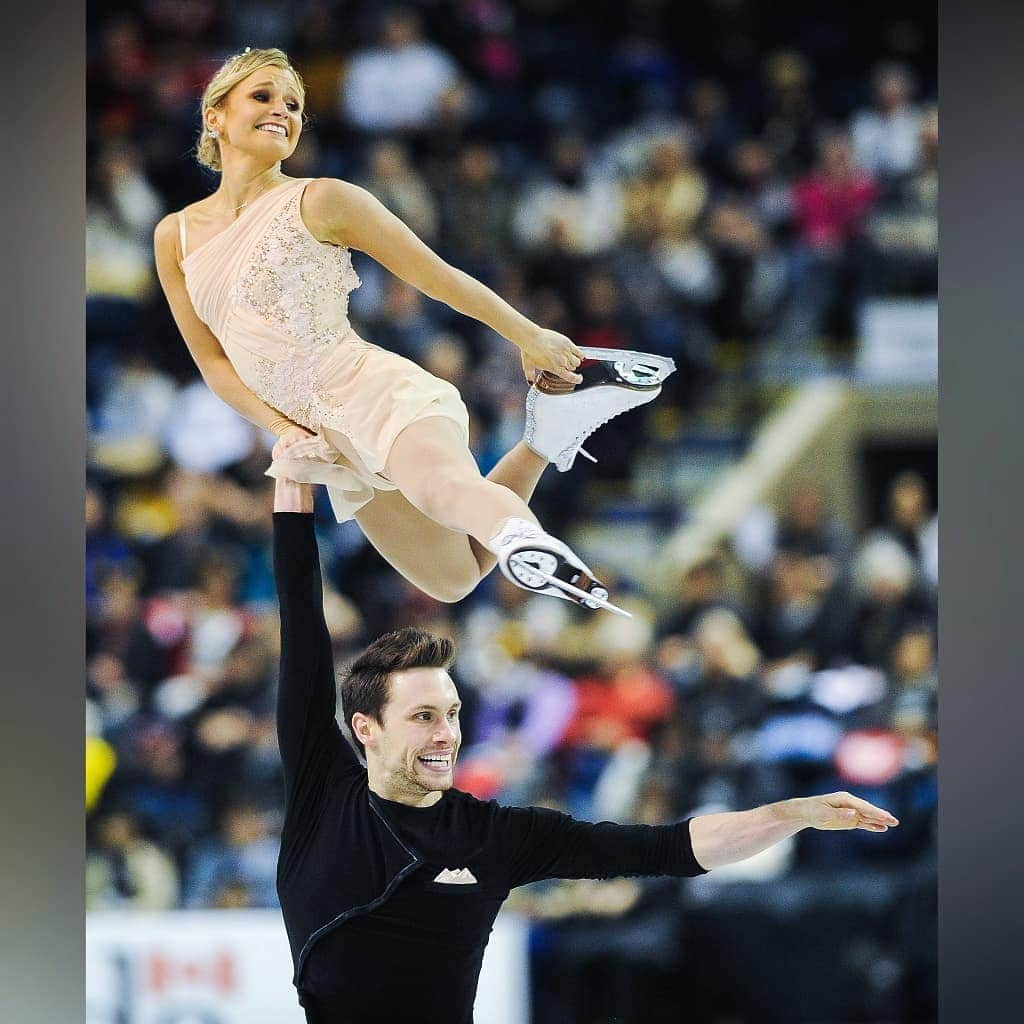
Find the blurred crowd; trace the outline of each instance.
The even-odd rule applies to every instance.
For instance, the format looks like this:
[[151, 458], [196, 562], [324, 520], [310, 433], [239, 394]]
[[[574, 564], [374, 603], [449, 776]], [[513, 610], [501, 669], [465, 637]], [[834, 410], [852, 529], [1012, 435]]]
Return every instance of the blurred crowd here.
[[[89, 478], [86, 498], [88, 906], [145, 908], [273, 906], [281, 782], [273, 719], [278, 633], [269, 544], [273, 485], [264, 475], [272, 439], [244, 423], [203, 386], [156, 287], [150, 240], [156, 220], [216, 187], [193, 159], [200, 89], [225, 56], [248, 45], [284, 47], [306, 79], [308, 124], [286, 174], [339, 176], [363, 184], [449, 261], [483, 280], [529, 316], [586, 344], [671, 354], [679, 367], [657, 406], [686, 414], [729, 365], [757, 369], [773, 353], [800, 359], [849, 349], [860, 304], [870, 296], [935, 294], [937, 255], [937, 120], [931, 31], [894, 3], [886, 16], [722, 0], [687, 5], [546, 0], [429, 0], [398, 6], [369, 3], [96, 2], [89, 6], [87, 281]], [[934, 857], [937, 519], [927, 480], [911, 469], [891, 480], [887, 518], [849, 535], [812, 481], [796, 486], [778, 508], [756, 508], [727, 546], [687, 572], [668, 604], [623, 579], [631, 621], [583, 613], [551, 598], [532, 598], [494, 574], [459, 606], [433, 603], [385, 566], [352, 522], [339, 526], [317, 498], [327, 613], [339, 667], [369, 638], [410, 623], [455, 637], [460, 650], [454, 673], [465, 703], [458, 786], [486, 797], [559, 806], [581, 817], [654, 822], [846, 787], [894, 811], [903, 825], [886, 835], [806, 833], [719, 878], [752, 880], [917, 865]], [[510, 344], [425, 297], [356, 254], [361, 283], [349, 306], [356, 330], [458, 385], [471, 411], [474, 452], [485, 472], [520, 435], [524, 385]], [[665, 902], [654, 885], [613, 882], [539, 885], [517, 894], [517, 907], [535, 918], [551, 970], [559, 971], [557, 927], [644, 919]], [[546, 498], [563, 525], [587, 519], [579, 490], [561, 483]], [[639, 414], [619, 429], [627, 452], [643, 446], [645, 423]]]
[[[197, 94], [223, 57], [247, 44], [284, 46], [308, 82], [308, 124], [287, 173], [338, 176], [363, 184], [447, 259], [485, 281], [538, 321], [568, 333], [580, 342], [671, 354], [680, 366], [669, 399], [686, 406], [720, 370], [723, 349], [756, 366], [771, 353], [810, 358], [826, 343], [848, 354], [860, 303], [875, 295], [934, 295], [937, 277], [937, 115], [927, 31], [894, 6], [887, 22], [829, 11], [802, 17], [781, 4], [768, 19], [751, 0], [704, 0], [679, 20], [667, 2], [616, 5], [558, 0], [444, 0], [392, 7], [368, 2], [222, 5], [210, 0], [181, 3], [90, 4], [88, 242], [90, 357], [94, 378], [130, 358], [179, 380], [193, 373], [154, 284], [150, 234], [158, 217], [211, 191], [216, 179], [188, 158], [198, 132]], [[457, 377], [479, 421], [480, 445], [500, 443], [513, 367], [506, 342], [421, 296], [362, 258], [362, 286], [352, 298], [353, 319], [367, 337]]]

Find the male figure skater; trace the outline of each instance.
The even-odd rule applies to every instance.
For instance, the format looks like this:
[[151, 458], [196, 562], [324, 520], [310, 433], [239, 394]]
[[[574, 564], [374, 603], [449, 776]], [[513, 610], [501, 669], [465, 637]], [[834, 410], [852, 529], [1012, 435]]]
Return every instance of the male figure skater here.
[[459, 695], [447, 670], [454, 659], [451, 642], [408, 628], [373, 641], [353, 664], [340, 685], [346, 727], [367, 761], [364, 768], [335, 720], [337, 694], [330, 640], [323, 613], [321, 571], [314, 533], [312, 487], [278, 479], [275, 494], [274, 557], [281, 618], [281, 663], [277, 715], [286, 790], [286, 813], [276, 882], [295, 965], [294, 981], [309, 1024], [387, 1024], [414, 1021], [472, 1024], [474, 999], [485, 946], [500, 906], [512, 888], [540, 879], [657, 875], [691, 876], [751, 856], [806, 827], [882, 831], [898, 823], [889, 813], [846, 793], [784, 801], [746, 811], [704, 815], [664, 826], [587, 823], [548, 809], [509, 807], [478, 800], [451, 787], [460, 744]]

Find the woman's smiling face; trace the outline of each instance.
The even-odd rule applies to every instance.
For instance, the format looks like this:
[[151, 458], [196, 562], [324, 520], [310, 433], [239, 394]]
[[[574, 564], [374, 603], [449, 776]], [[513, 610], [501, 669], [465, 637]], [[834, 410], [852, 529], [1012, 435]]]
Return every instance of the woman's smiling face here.
[[283, 160], [295, 150], [302, 128], [302, 104], [301, 93], [294, 77], [288, 69], [275, 66], [265, 66], [254, 71], [233, 88], [220, 108], [212, 108], [207, 114], [207, 127], [216, 128], [220, 135], [222, 155], [226, 146], [268, 157], [275, 161]]

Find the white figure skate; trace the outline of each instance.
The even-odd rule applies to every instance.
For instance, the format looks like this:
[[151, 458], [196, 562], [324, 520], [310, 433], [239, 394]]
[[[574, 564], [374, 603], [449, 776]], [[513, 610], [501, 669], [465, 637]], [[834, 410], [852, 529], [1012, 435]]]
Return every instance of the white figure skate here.
[[584, 347], [585, 362], [578, 368], [583, 382], [573, 385], [548, 372], [542, 373], [527, 395], [524, 441], [531, 449], [555, 464], [560, 473], [571, 469], [578, 452], [592, 461], [596, 461], [582, 446], [584, 441], [603, 424], [624, 412], [654, 400], [660, 394], [662, 383], [676, 368], [672, 359], [658, 355], [604, 348]]
[[609, 602], [607, 589], [592, 574], [567, 545], [525, 520], [515, 518], [508, 520], [489, 546], [497, 556], [500, 569], [509, 580], [521, 588], [537, 593], [555, 596], [591, 609], [603, 608], [625, 617], [633, 617], [630, 613]]

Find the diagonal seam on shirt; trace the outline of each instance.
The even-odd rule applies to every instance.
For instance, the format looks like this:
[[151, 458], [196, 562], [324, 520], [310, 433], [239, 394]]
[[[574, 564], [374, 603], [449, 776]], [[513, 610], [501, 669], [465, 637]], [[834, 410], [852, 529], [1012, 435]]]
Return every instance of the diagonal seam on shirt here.
[[379, 817], [395, 840], [410, 857], [414, 860], [394, 876], [381, 895], [369, 903], [345, 911], [322, 926], [310, 935], [300, 952], [294, 974], [293, 985], [298, 986], [305, 961], [314, 943], [327, 932], [340, 925], [352, 917], [371, 912], [386, 901], [403, 879], [423, 863], [423, 858], [400, 839], [380, 809], [376, 807], [371, 793], [368, 793], [368, 800], [371, 810]]

